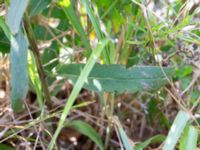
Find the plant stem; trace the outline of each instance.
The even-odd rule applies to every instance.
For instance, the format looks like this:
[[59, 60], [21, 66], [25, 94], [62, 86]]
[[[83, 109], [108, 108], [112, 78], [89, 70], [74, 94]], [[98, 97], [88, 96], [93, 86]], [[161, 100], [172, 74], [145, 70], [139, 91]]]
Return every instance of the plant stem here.
[[[43, 97], [44, 96], [48, 111], [52, 110], [53, 106], [52, 106], [50, 93], [48, 88], [48, 84], [46, 80], [46, 76], [44, 70], [40, 57], [39, 48], [38, 50], [37, 44], [30, 22], [29, 18], [27, 14], [25, 14], [24, 24], [26, 32], [30, 46], [31, 49], [33, 53], [36, 63], [38, 71], [39, 76], [41, 81], [43, 93]], [[55, 131], [57, 127], [56, 124], [52, 124], [53, 133]], [[53, 122], [56, 122], [57, 120], [58, 119], [54, 117], [50, 120]], [[59, 150], [59, 147], [57, 141], [56, 144], [56, 148]]]
[[37, 46], [37, 42], [36, 42], [32, 28], [29, 20], [27, 15], [25, 15], [24, 24], [27, 35], [30, 45], [30, 47], [33, 53], [36, 63], [38, 70], [39, 76], [41, 81], [43, 92], [44, 97], [46, 101], [46, 103], [48, 110], [51, 110], [52, 108], [51, 99], [49, 91], [48, 86], [46, 79], [44, 70], [42, 64], [40, 57], [39, 50]]

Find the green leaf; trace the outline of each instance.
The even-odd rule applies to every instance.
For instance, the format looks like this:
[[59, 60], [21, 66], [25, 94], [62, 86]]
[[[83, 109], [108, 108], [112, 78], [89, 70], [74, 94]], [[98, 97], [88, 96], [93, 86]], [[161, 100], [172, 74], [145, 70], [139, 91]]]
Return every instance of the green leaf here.
[[5, 22], [6, 21], [2, 18], [4, 17], [0, 17], [0, 28], [3, 30], [0, 30], [0, 48], [1, 46], [0, 53], [1, 51], [4, 55], [4, 53], [8, 53], [10, 48], [10, 43], [9, 39], [10, 40], [12, 35], [11, 34], [9, 28]]
[[0, 144], [0, 150], [15, 150], [15, 149], [11, 147], [4, 144]]
[[158, 135], [154, 136], [139, 144], [134, 147], [134, 150], [142, 150], [146, 148], [149, 144], [154, 143], [160, 142], [164, 141], [165, 137], [166, 136], [161, 135]]
[[47, 7], [51, 2], [51, 0], [30, 0], [30, 16], [32, 16], [36, 15], [40, 13], [45, 9], [47, 8]]
[[167, 137], [164, 144], [163, 149], [164, 150], [174, 150], [175, 147], [177, 142], [178, 142], [179, 137], [180, 139], [181, 134], [183, 131], [186, 125], [186, 124], [190, 118], [188, 113], [187, 113], [183, 111], [179, 111], [171, 127]]
[[42, 109], [43, 105], [43, 101], [42, 88], [41, 83], [38, 72], [37, 67], [32, 51], [29, 51], [28, 56], [28, 69], [30, 81], [32, 87], [36, 93], [37, 95], [37, 99], [40, 109]]
[[[99, 22], [95, 17], [91, 8], [90, 8], [88, 0], [82, 0], [82, 2], [90, 19], [94, 27], [96, 33], [99, 40], [100, 41], [105, 38], [103, 32], [101, 30], [100, 24]], [[104, 51], [103, 49], [103, 54], [107, 64], [110, 64], [111, 63], [110, 60], [109, 52], [107, 48], [106, 47]]]
[[[134, 147], [135, 146], [130, 143], [130, 140], [124, 130], [117, 116], [113, 116], [113, 122], [118, 136], [120, 136], [120, 143], [124, 143], [123, 144], [123, 147], [124, 146], [126, 150], [132, 150]], [[122, 147], [120, 148], [123, 149]], [[122, 146], [121, 144], [120, 145]]]
[[19, 30], [22, 18], [28, 4], [29, 0], [11, 0], [10, 2], [10, 6], [8, 10], [7, 21], [7, 23], [9, 27], [12, 34], [17, 34]]
[[59, 0], [59, 4], [63, 9], [66, 15], [70, 21], [72, 25], [76, 30], [80, 36], [85, 47], [87, 51], [87, 56], [88, 58], [92, 50], [87, 36], [85, 31], [84, 30], [78, 17], [77, 16], [73, 7], [73, 5], [70, 0]]
[[121, 127], [118, 128], [121, 139], [126, 150], [132, 150], [133, 149], [130, 143], [129, 142], [128, 136], [126, 134], [123, 128]]
[[2, 29], [7, 38], [10, 40], [11, 36], [10, 30], [9, 29], [6, 23], [5, 24], [5, 20], [1, 17], [0, 18], [0, 26]]
[[106, 45], [107, 45], [108, 41], [107, 39], [97, 45], [97, 46], [93, 51], [87, 63], [83, 69], [71, 93], [63, 110], [61, 117], [59, 121], [58, 126], [55, 132], [48, 148], [50, 150], [52, 150], [56, 140], [64, 124], [65, 120], [65, 119], [69, 113], [73, 105], [76, 98], [84, 84], [84, 82], [87, 78], [89, 74], [94, 66], [97, 59], [100, 55]]
[[[126, 69], [125, 66], [121, 65], [105, 65], [95, 64], [95, 65], [92, 70], [86, 81], [84, 86], [85, 88], [99, 92], [123, 92], [127, 91], [128, 92], [133, 92], [145, 90], [154, 90], [159, 88], [167, 83], [165, 73], [169, 78], [173, 73], [173, 68], [171, 67], [163, 67], [164, 75], [161, 68], [156, 66], [135, 66], [131, 68]], [[74, 83], [75, 83], [85, 65], [83, 64], [69, 64], [67, 65], [62, 65], [57, 68], [57, 74], [60, 76], [65, 77], [69, 79]]]
[[9, 53], [10, 49], [10, 42], [5, 35], [1, 29], [0, 30], [0, 51], [2, 54]]
[[180, 141], [179, 150], [196, 150], [198, 135], [198, 131], [195, 127], [191, 126], [187, 126], [184, 131], [183, 135]]
[[103, 143], [100, 137], [96, 131], [87, 123], [79, 120], [76, 120], [71, 122], [66, 126], [69, 126], [75, 129], [84, 135], [89, 137], [92, 141], [96, 143], [97, 146], [98, 144], [98, 147], [102, 150], [104, 149]]
[[28, 75], [27, 60], [27, 56], [28, 44], [26, 39], [21, 31], [14, 36], [16, 37], [12, 37], [11, 40], [11, 50], [10, 54], [11, 68], [11, 99], [12, 107], [15, 112], [19, 112], [23, 111], [23, 100], [25, 97], [27, 93], [28, 83]]

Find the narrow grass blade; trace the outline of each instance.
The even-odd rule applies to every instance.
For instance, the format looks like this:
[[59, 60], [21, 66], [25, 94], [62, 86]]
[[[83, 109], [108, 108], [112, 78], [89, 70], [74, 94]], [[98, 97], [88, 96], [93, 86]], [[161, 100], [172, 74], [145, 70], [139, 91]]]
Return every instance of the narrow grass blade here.
[[48, 8], [46, 7], [50, 4], [51, 0], [30, 0], [30, 16], [32, 16], [36, 15], [40, 13], [46, 8]]
[[186, 125], [186, 124], [190, 118], [188, 113], [187, 113], [183, 111], [179, 111], [171, 127], [165, 142], [164, 143], [163, 150], [174, 150], [175, 147]]
[[14, 112], [19, 112], [23, 111], [23, 101], [27, 93], [28, 85], [28, 71], [27, 56], [28, 44], [26, 39], [21, 31], [20, 32], [16, 34], [12, 39], [11, 37], [11, 50], [10, 54], [11, 68], [11, 102]]
[[137, 144], [134, 148], [134, 150], [143, 150], [144, 149], [150, 144], [159, 142], [159, 143], [164, 141], [165, 140], [165, 136], [163, 135], [157, 135], [155, 136], [154, 136], [139, 144]]
[[[100, 24], [96, 18], [95, 17], [91, 8], [90, 8], [88, 0], [82, 0], [83, 4], [90, 19], [94, 27], [96, 33], [99, 40], [100, 41], [105, 38], [100, 26]], [[104, 51], [103, 49], [103, 53], [106, 63], [109, 64], [111, 63], [108, 49], [106, 47]]]
[[180, 141], [180, 143], [179, 150], [196, 150], [197, 144], [198, 134], [198, 130], [194, 127], [190, 125], [191, 126], [189, 126], [185, 129], [182, 137]]
[[95, 64], [95, 63], [97, 59], [100, 55], [105, 46], [108, 42], [108, 40], [105, 40], [98, 44], [97, 48], [94, 50], [89, 59], [87, 63], [81, 73], [80, 76], [77, 81], [72, 91], [63, 110], [63, 112], [62, 114], [56, 130], [51, 141], [48, 149], [51, 150], [52, 150], [56, 140], [64, 124], [65, 120], [65, 119], [69, 113], [70, 109], [71, 109], [74, 102], [76, 98], [84, 84], [87, 80], [87, 78], [90, 72]]
[[119, 129], [119, 133], [124, 146], [126, 150], [133, 150], [133, 147], [130, 145], [129, 140], [123, 128], [120, 127]]
[[119, 117], [114, 116], [113, 118], [113, 122], [116, 128], [116, 131], [118, 134], [119, 135], [124, 147], [125, 147], [126, 150], [133, 150], [134, 149], [135, 150], [131, 144], [129, 139], [124, 130], [118, 118]]
[[7, 21], [7, 23], [9, 27], [12, 34], [17, 34], [19, 30], [22, 18], [28, 4], [29, 0], [11, 0], [10, 2], [10, 6], [8, 10]]
[[71, 122], [66, 126], [69, 126], [75, 129], [81, 133], [89, 137], [92, 141], [96, 143], [96, 144], [100, 149], [101, 150], [105, 149], [104, 148], [103, 143], [100, 137], [96, 131], [87, 123], [86, 123], [82, 121], [76, 120]]
[[8, 39], [10, 40], [11, 36], [11, 33], [7, 25], [2, 17], [0, 17], [0, 26]]
[[40, 79], [38, 73], [36, 63], [32, 52], [30, 51], [29, 50], [28, 57], [28, 70], [31, 84], [33, 88], [36, 93], [38, 102], [40, 109], [44, 108], [43, 107], [43, 103], [42, 88]]
[[63, 9], [65, 13], [70, 21], [72, 25], [76, 30], [80, 36], [85, 47], [87, 51], [87, 56], [88, 58], [92, 50], [87, 36], [85, 31], [84, 30], [78, 17], [77, 16], [73, 7], [73, 5], [70, 0], [59, 0], [59, 4]]

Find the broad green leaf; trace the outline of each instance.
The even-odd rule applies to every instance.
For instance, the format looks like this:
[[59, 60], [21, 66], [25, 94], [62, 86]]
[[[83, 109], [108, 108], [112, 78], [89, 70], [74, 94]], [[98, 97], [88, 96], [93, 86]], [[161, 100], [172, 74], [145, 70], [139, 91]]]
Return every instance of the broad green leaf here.
[[183, 135], [180, 141], [179, 150], [196, 150], [198, 135], [198, 131], [195, 127], [191, 126], [187, 126], [184, 131]]
[[15, 149], [11, 147], [4, 144], [0, 144], [0, 150], [15, 150]]
[[40, 13], [45, 9], [46, 9], [49, 4], [50, 4], [51, 0], [30, 0], [30, 16], [32, 16], [36, 15]]
[[17, 34], [19, 30], [22, 18], [28, 4], [29, 0], [11, 0], [10, 2], [10, 6], [8, 10], [7, 21], [7, 23], [9, 27], [12, 34]]
[[107, 39], [97, 45], [97, 46], [93, 51], [87, 63], [83, 69], [71, 93], [63, 110], [61, 117], [59, 121], [58, 126], [55, 132], [48, 148], [50, 150], [52, 150], [56, 140], [64, 124], [65, 120], [65, 119], [69, 113], [73, 105], [76, 98], [84, 84], [84, 82], [87, 78], [89, 74], [94, 66], [97, 59], [100, 55], [106, 45], [107, 45], [108, 41]]
[[186, 124], [190, 118], [188, 113], [187, 113], [183, 111], [179, 111], [171, 127], [167, 137], [164, 143], [163, 150], [174, 150], [175, 147], [186, 125]]
[[[88, 89], [93, 90], [99, 92], [120, 92], [118, 93], [125, 92], [133, 92], [145, 90], [154, 90], [159, 88], [167, 83], [165, 73], [169, 78], [173, 73], [173, 68], [171, 67], [166, 67], [168, 68], [163, 67], [165, 74], [164, 73], [163, 73], [161, 68], [157, 66], [136, 66], [126, 69], [125, 66], [121, 65], [105, 65], [95, 64], [85, 83], [84, 87]], [[83, 64], [69, 64], [67, 65], [62, 65], [57, 68], [57, 74], [62, 77], [65, 77], [69, 79], [74, 83], [75, 83], [85, 65]]]
[[78, 17], [77, 16], [73, 7], [73, 5], [70, 0], [59, 0], [59, 4], [63, 9], [65, 13], [72, 25], [76, 30], [80, 36], [85, 47], [87, 51], [87, 56], [88, 58], [92, 50], [87, 36], [85, 31], [84, 30]]
[[92, 128], [88, 123], [78, 120], [74, 120], [76, 121], [73, 121], [66, 125], [69, 126], [75, 129], [84, 135], [89, 137], [93, 142], [95, 142], [98, 147], [102, 150], [104, 149], [103, 143], [100, 137], [97, 132], [96, 132], [94, 128]]
[[10, 54], [11, 68], [11, 101], [12, 107], [15, 112], [19, 112], [23, 111], [23, 100], [25, 97], [27, 93], [28, 83], [28, 75], [27, 60], [27, 56], [28, 44], [26, 39], [21, 31], [20, 32], [15, 35], [15, 36], [11, 38], [11, 50]]
[[157, 135], [155, 136], [154, 136], [139, 144], [134, 147], [134, 150], [142, 150], [146, 148], [149, 144], [160, 142], [163, 142], [165, 138], [165, 136], [161, 135]]

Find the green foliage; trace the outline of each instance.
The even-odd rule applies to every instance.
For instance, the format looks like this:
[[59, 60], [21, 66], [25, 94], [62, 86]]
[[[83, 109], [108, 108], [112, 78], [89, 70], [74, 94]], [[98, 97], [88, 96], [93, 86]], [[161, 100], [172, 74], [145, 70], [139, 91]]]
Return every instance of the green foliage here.
[[59, 3], [60, 7], [61, 6], [67, 17], [71, 23], [72, 25], [76, 30], [80, 36], [84, 45], [86, 49], [87, 55], [88, 58], [91, 52], [91, 47], [87, 36], [86, 33], [83, 28], [79, 19], [76, 14], [74, 10], [73, 5], [70, 1], [71, 0], [60, 0]]
[[0, 144], [0, 149], [3, 150], [15, 150], [15, 149], [11, 147], [4, 144]]
[[71, 127], [78, 131], [84, 135], [88, 136], [91, 140], [95, 142], [100, 149], [101, 150], [105, 149], [104, 148], [103, 143], [100, 137], [97, 132], [96, 132], [94, 128], [92, 128], [88, 123], [78, 120], [74, 120], [76, 121], [72, 121], [66, 125], [70, 127]]
[[34, 0], [30, 0], [30, 5], [29, 3], [30, 7], [29, 10], [30, 8], [30, 16], [32, 16], [36, 15], [40, 13], [45, 9], [46, 9], [49, 4], [50, 4], [51, 0], [44, 0], [46, 1], [42, 0], [38, 0], [36, 1]]
[[[44, 123], [47, 131], [52, 131], [51, 142], [47, 134], [42, 132], [37, 141], [33, 135], [24, 139], [23, 134], [14, 133], [15, 137], [10, 137], [10, 131], [3, 133], [1, 138], [12, 138], [5, 142], [21, 146], [20, 142], [34, 142], [34, 148], [41, 144], [43, 148], [53, 149], [60, 132], [65, 125], [87, 136], [101, 149], [116, 149], [120, 148], [139, 150], [151, 148], [160, 145], [165, 150], [172, 150], [178, 148], [182, 150], [198, 149], [199, 119], [195, 118], [199, 113], [199, 103], [200, 99], [199, 86], [199, 53], [200, 38], [199, 23], [199, 11], [198, 4], [182, 1], [171, 1], [117, 0], [59, 0], [55, 1], [51, 0], [0, 0], [1, 11], [0, 24], [0, 50], [1, 56], [0, 67], [0, 93], [4, 88], [4, 84], [10, 82], [10, 93], [11, 105], [15, 113], [22, 112], [24, 108], [23, 102], [26, 98], [28, 91], [34, 92], [37, 102], [31, 103], [30, 112], [34, 112], [31, 125], [37, 123]], [[96, 119], [101, 128], [93, 127], [83, 121], [76, 120], [65, 123], [68, 115], [73, 118], [74, 113], [69, 113], [72, 109], [85, 113], [82, 119]], [[92, 101], [82, 96], [82, 90], [91, 93]], [[26, 127], [27, 123], [22, 123], [23, 119], [17, 122], [17, 128]], [[10, 56], [10, 60], [6, 63], [11, 65], [8, 69], [4, 66], [4, 59]], [[55, 115], [60, 118], [59, 124], [54, 126]], [[102, 107], [94, 93], [95, 91], [103, 102]], [[0, 143], [0, 149], [10, 149], [5, 145]], [[170, 130], [164, 142], [165, 136], [155, 134], [165, 134], [169, 128]], [[66, 80], [73, 81], [73, 91], [71, 87]], [[151, 137], [144, 131], [152, 129]], [[10, 70], [10, 81], [6, 81]], [[48, 119], [53, 116], [52, 120], [45, 121], [46, 115]], [[115, 120], [117, 114], [121, 122]], [[66, 97], [66, 101], [61, 101], [59, 95], [62, 99]], [[40, 118], [37, 112], [42, 112]], [[47, 143], [43, 142], [45, 136]], [[29, 55], [27, 63], [27, 52]], [[12, 126], [10, 130], [15, 131]], [[102, 117], [96, 116], [98, 113]], [[32, 51], [28, 52], [29, 47]], [[171, 123], [175, 116], [172, 126]], [[130, 113], [129, 109], [134, 112]]]
[[126, 150], [132, 150], [133, 149], [126, 134], [123, 128], [121, 127], [119, 127], [119, 130], [118, 128], [120, 136], [124, 146]]
[[150, 144], [163, 142], [165, 140], [165, 136], [163, 135], [157, 135], [155, 136], [154, 136], [141, 143], [136, 145], [134, 148], [134, 150], [143, 150], [144, 149]]
[[[162, 68], [154, 66], [136, 66], [126, 69], [124, 66], [120, 65], [102, 65], [96, 64], [93, 68], [87, 79], [84, 87], [98, 92], [120, 92], [118, 93], [127, 92], [135, 92], [144, 90], [148, 91], [149, 90], [155, 90], [161, 87], [168, 82], [166, 79], [173, 75], [173, 68], [171, 67], [166, 68]], [[72, 80], [74, 84], [82, 71], [84, 67], [84, 64], [70, 64], [68, 65], [62, 65], [58, 67], [57, 71], [57, 75], [68, 78], [68, 79]]]
[[22, 33], [23, 32], [20, 32], [15, 35], [15, 36], [11, 38], [11, 50], [10, 54], [11, 66], [11, 93], [12, 107], [15, 112], [21, 112], [23, 109], [23, 101], [27, 93], [28, 87], [28, 72], [27, 55], [28, 45], [27, 40]]
[[9, 41], [11, 37], [11, 34], [8, 27], [3, 18], [4, 17], [0, 17], [0, 28], [1, 26], [0, 35], [0, 48], [1, 46], [0, 52], [2, 52], [4, 54], [9, 52], [10, 47], [10, 43]]
[[94, 66], [97, 59], [100, 55], [106, 45], [107, 45], [108, 41], [109, 40], [104, 40], [106, 41], [101, 41], [94, 51], [93, 52], [90, 57], [87, 63], [84, 67], [78, 79], [75, 84], [71, 94], [70, 95], [67, 102], [64, 107], [63, 112], [61, 116], [61, 118], [58, 124], [58, 126], [54, 135], [50, 143], [49, 148], [50, 150], [54, 148], [53, 147], [58, 136], [63, 126], [65, 118], [66, 118], [69, 113], [70, 109], [71, 109], [74, 102], [76, 98], [84, 84], [85, 81], [89, 75], [89, 74]]
[[12, 34], [16, 34], [18, 33], [20, 28], [21, 22], [23, 16], [29, 1], [30, 0], [23, 0], [25, 1], [17, 0], [11, 0], [10, 3], [10, 7], [8, 12], [7, 23], [9, 27]]
[[41, 109], [42, 109], [44, 103], [43, 102], [42, 90], [41, 83], [38, 73], [37, 66], [32, 52], [30, 51], [29, 50], [28, 61], [28, 70], [29, 74], [30, 82], [32, 89], [36, 92], [38, 101], [38, 103]]
[[182, 133], [183, 132], [186, 125], [189, 120], [190, 119], [189, 114], [183, 111], [179, 111], [179, 112], [176, 117], [171, 127], [167, 137], [164, 144], [163, 149], [164, 150], [174, 150], [175, 147]]
[[180, 141], [179, 150], [195, 150], [197, 145], [198, 134], [198, 130], [194, 127], [190, 125], [191, 126], [186, 126], [186, 127], [183, 133], [182, 137]]
[[[105, 38], [103, 32], [101, 30], [100, 24], [99, 22], [95, 17], [91, 8], [90, 8], [88, 0], [82, 0], [82, 2], [90, 19], [94, 27], [96, 33], [99, 40], [100, 41], [101, 41]], [[103, 49], [103, 53], [104, 57], [102, 58], [105, 58], [105, 62], [108, 64], [109, 64], [111, 63], [110, 58], [109, 52], [107, 46], [104, 51]]]

